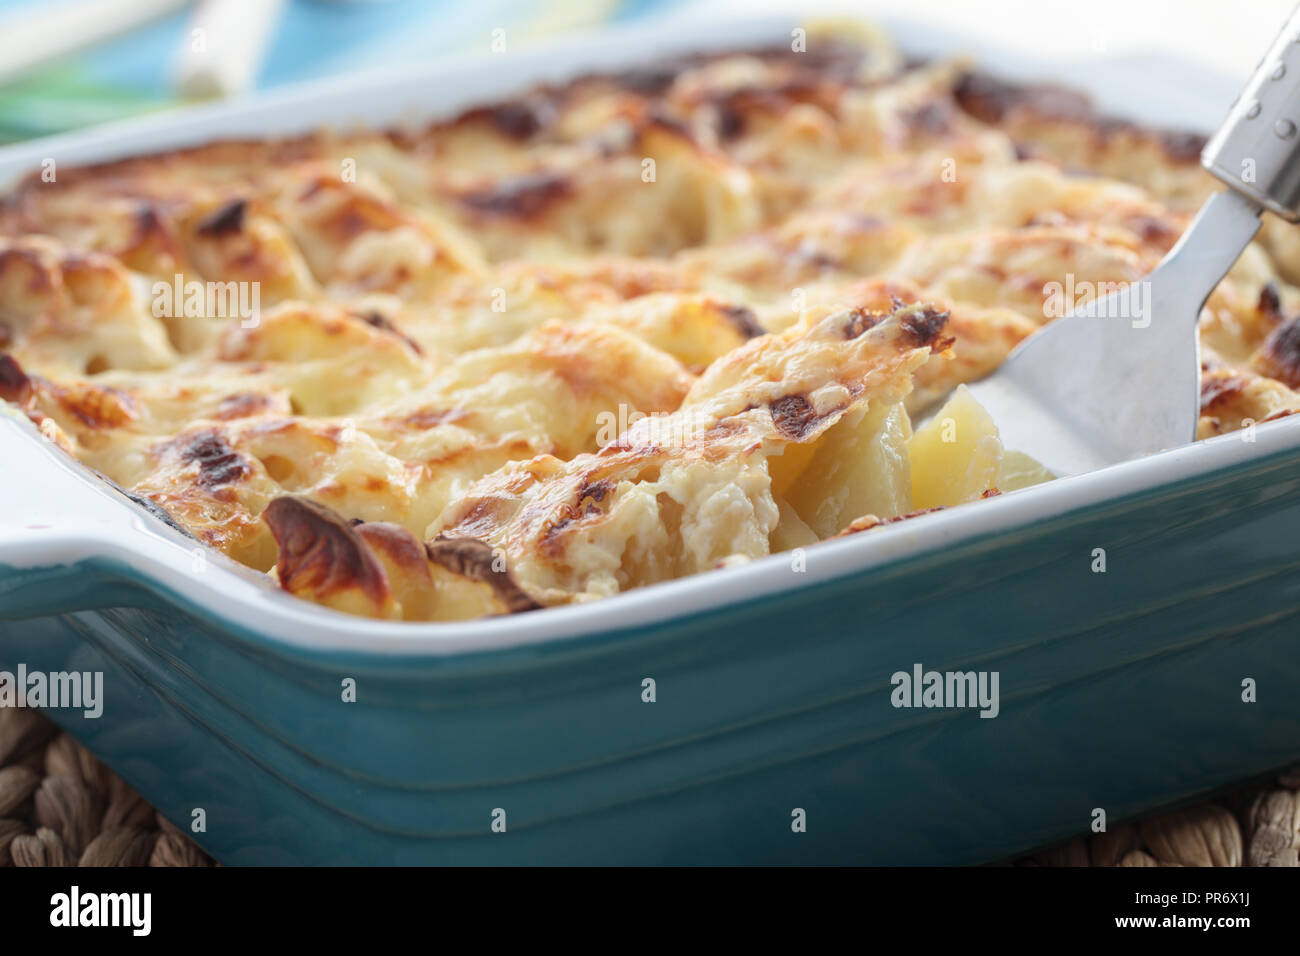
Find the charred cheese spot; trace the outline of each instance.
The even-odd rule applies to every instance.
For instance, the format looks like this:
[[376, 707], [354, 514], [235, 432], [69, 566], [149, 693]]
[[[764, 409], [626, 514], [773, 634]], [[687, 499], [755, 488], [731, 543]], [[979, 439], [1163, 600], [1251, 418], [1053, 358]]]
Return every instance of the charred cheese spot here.
[[253, 416], [273, 409], [273, 405], [269, 396], [259, 393], [238, 393], [225, 396], [220, 402], [213, 416], [220, 420], [229, 420]]
[[809, 432], [819, 419], [814, 408], [803, 395], [788, 395], [769, 403], [769, 408], [776, 431], [784, 438], [794, 441], [800, 440]]
[[580, 506], [589, 501], [594, 504], [601, 502], [612, 489], [612, 483], [607, 479], [601, 479], [584, 484], [580, 489], [577, 496]]
[[1300, 395], [1279, 381], [1258, 375], [1246, 369], [1219, 366], [1203, 369], [1201, 387], [1201, 417], [1198, 429], [1198, 437], [1204, 438], [1256, 424], [1274, 420], [1300, 410]]
[[376, 311], [369, 311], [360, 316], [365, 323], [371, 327], [389, 334], [406, 344], [415, 354], [420, 355], [424, 353], [417, 342], [400, 331], [389, 318]]
[[54, 400], [62, 411], [73, 417], [82, 425], [90, 429], [105, 429], [122, 427], [136, 418], [138, 414], [135, 402], [129, 394], [111, 387], [97, 386], [87, 382], [75, 382], [65, 386], [48, 383], [43, 388]]
[[453, 128], [465, 128], [486, 122], [494, 131], [507, 139], [522, 144], [549, 130], [560, 117], [562, 105], [553, 91], [541, 88], [528, 95], [494, 105], [472, 109], [462, 114], [450, 123]]
[[860, 308], [855, 308], [850, 313], [844, 328], [844, 336], [848, 339], [856, 338], [872, 328], [879, 323], [884, 316], [883, 314], [874, 314]]
[[247, 200], [240, 198], [229, 201], [199, 222], [196, 227], [196, 232], [201, 236], [216, 237], [237, 234], [243, 230], [248, 205]]
[[520, 587], [502, 561], [489, 545], [474, 538], [441, 536], [426, 545], [429, 559], [440, 566], [472, 580], [488, 584], [510, 614], [539, 609], [541, 605]]
[[[1005, 123], [1018, 112], [1042, 119], [1077, 123], [1090, 129], [1097, 137], [1106, 138], [1122, 133], [1144, 132], [1134, 124], [1099, 114], [1085, 95], [1053, 84], [1020, 84], [1004, 81], [985, 73], [973, 71], [962, 76], [954, 89], [954, 95], [961, 108], [982, 121], [992, 124]], [[1179, 131], [1152, 134], [1170, 159], [1174, 163], [1197, 161], [1207, 141], [1202, 134]]]
[[463, 408], [441, 409], [434, 409], [424, 408], [406, 415], [399, 419], [400, 424], [418, 430], [430, 429], [445, 424], [453, 424], [466, 421], [471, 417], [471, 412]]
[[1276, 322], [1281, 322], [1284, 317], [1282, 313], [1280, 298], [1276, 282], [1269, 281], [1261, 289], [1256, 307], [1258, 312]]
[[753, 338], [765, 334], [766, 330], [761, 326], [753, 310], [745, 306], [723, 306], [722, 312], [737, 331], [745, 338]]
[[487, 111], [494, 126], [504, 135], [515, 140], [527, 140], [548, 128], [555, 119], [556, 113], [555, 106], [543, 97], [503, 104]]
[[184, 262], [184, 257], [173, 225], [155, 203], [143, 201], [134, 208], [134, 228], [128, 240], [114, 250], [126, 262], [143, 264], [151, 258], [163, 259], [178, 266]]
[[550, 207], [572, 195], [573, 187], [568, 177], [560, 174], [542, 172], [518, 176], [485, 188], [466, 192], [460, 195], [460, 202], [473, 211], [489, 215], [525, 219], [536, 218]]
[[432, 577], [425, 547], [414, 534], [399, 525], [385, 522], [363, 522], [354, 518], [356, 532], [383, 567], [395, 596], [401, 607], [402, 618], [409, 620], [429, 620], [437, 611]]
[[21, 406], [28, 406], [34, 398], [34, 389], [30, 379], [16, 360], [8, 354], [0, 353], [0, 398]]
[[210, 489], [240, 481], [250, 474], [251, 468], [247, 460], [229, 445], [224, 436], [214, 431], [206, 431], [190, 436], [180, 448], [180, 456], [183, 461], [198, 465], [197, 483], [200, 487]]
[[940, 334], [944, 329], [949, 319], [949, 313], [936, 310], [926, 306], [922, 306], [907, 313], [901, 321], [902, 330], [917, 347], [928, 346], [934, 351], [942, 351], [951, 344], [951, 339], [941, 339]]
[[1254, 361], [1255, 369], [1267, 377], [1275, 379], [1292, 388], [1300, 387], [1300, 317], [1288, 321], [1273, 331], [1268, 337]]
[[563, 533], [572, 531], [572, 525], [576, 522], [598, 518], [604, 514], [599, 504], [613, 488], [611, 482], [605, 479], [584, 482], [576, 491], [572, 502], [562, 503], [557, 513], [545, 526], [539, 545], [543, 553], [555, 556], [561, 556], [566, 546]]
[[261, 516], [269, 527], [279, 549], [276, 574], [282, 589], [346, 612], [379, 617], [394, 617], [396, 603], [385, 571], [360, 534], [334, 511], [310, 499], [294, 496], [275, 498]]

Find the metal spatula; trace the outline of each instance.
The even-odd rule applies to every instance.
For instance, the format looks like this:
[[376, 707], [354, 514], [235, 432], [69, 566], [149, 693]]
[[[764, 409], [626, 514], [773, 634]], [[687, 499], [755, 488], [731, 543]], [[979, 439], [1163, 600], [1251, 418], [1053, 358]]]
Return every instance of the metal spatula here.
[[1266, 208], [1292, 222], [1300, 221], [1300, 7], [1292, 15], [1202, 154], [1202, 166], [1230, 188], [1208, 199], [1185, 234], [1148, 278], [1096, 299], [1030, 337], [1013, 352], [995, 374], [970, 386], [975, 397], [994, 417], [1006, 447], [1029, 453], [1059, 476], [1081, 473], [1194, 441], [1199, 413], [1199, 351], [1195, 325], [1206, 299], [1259, 229], [1261, 211]]

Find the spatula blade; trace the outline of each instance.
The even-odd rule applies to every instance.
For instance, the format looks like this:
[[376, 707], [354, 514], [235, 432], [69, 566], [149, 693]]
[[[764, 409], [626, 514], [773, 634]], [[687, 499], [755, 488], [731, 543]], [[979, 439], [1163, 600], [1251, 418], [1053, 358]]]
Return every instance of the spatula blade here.
[[1259, 229], [1259, 207], [1230, 190], [1210, 197], [1182, 238], [1149, 277], [1090, 301], [1069, 315], [1056, 320], [1021, 344], [992, 376], [970, 386], [977, 400], [993, 415], [1007, 447], [1028, 453], [1059, 476], [1082, 473], [1194, 441], [1199, 413], [1199, 350], [1195, 326], [1204, 302]]

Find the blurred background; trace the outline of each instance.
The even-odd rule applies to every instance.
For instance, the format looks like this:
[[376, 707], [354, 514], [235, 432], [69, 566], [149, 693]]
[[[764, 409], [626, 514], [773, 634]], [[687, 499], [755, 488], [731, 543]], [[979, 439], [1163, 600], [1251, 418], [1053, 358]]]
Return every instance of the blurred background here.
[[[191, 99], [238, 95], [358, 70], [424, 63], [451, 52], [488, 51], [493, 29], [506, 29], [510, 44], [527, 44], [550, 35], [607, 24], [781, 13], [809, 17], [804, 4], [766, 0], [561, 0], [547, 4], [511, 0], [107, 0], [0, 0], [0, 142], [11, 142], [172, 106]], [[930, 22], [1049, 60], [1159, 53], [1180, 55], [1232, 76], [1245, 78], [1295, 0], [1088, 0], [865, 0], [859, 3], [818, 3], [814, 9]]]

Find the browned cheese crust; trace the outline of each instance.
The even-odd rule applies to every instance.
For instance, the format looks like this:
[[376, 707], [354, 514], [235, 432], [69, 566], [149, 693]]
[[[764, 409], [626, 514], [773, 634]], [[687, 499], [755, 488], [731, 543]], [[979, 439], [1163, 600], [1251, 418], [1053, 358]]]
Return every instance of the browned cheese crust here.
[[[401, 620], [465, 619], [595, 598], [886, 524], [912, 514], [905, 449], [912, 412], [994, 369], [1014, 346], [1050, 319], [1051, 283], [1125, 283], [1144, 276], [1170, 247], [1214, 184], [1196, 166], [1199, 138], [1107, 120], [1069, 90], [1009, 85], [958, 62], [910, 63], [877, 31], [840, 25], [808, 36], [807, 47], [693, 56], [534, 90], [436, 124], [379, 132], [324, 131], [287, 141], [225, 142], [27, 178], [0, 200], [0, 396], [37, 422], [45, 436], [133, 494], [155, 503], [198, 539], [275, 578], [286, 591], [340, 611]], [[1204, 308], [1202, 437], [1269, 421], [1300, 410], [1300, 239], [1271, 221]]]

